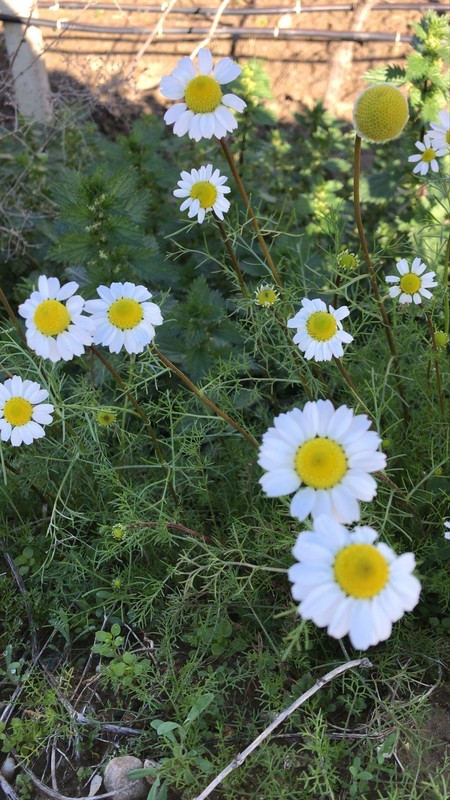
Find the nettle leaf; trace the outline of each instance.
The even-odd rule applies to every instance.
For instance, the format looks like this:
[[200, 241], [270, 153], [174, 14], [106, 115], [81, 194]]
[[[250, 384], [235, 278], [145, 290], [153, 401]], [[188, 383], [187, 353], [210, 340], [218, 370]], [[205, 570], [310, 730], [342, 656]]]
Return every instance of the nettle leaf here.
[[392, 169], [382, 171], [361, 177], [360, 192], [360, 198], [362, 202], [366, 203], [384, 204], [388, 203], [395, 194], [399, 181], [398, 176]]
[[399, 86], [403, 85], [407, 81], [405, 68], [398, 65], [384, 65], [369, 70], [364, 73], [364, 80], [371, 84], [385, 83], [387, 82]]

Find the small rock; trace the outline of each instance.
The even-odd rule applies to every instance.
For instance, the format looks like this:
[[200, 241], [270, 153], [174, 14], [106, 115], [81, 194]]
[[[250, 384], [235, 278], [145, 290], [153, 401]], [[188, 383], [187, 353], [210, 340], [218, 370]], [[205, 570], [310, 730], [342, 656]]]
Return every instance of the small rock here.
[[3, 762], [0, 768], [0, 771], [3, 777], [10, 782], [14, 776], [17, 766], [15, 761], [12, 757], [8, 756]]
[[114, 791], [113, 800], [145, 800], [149, 792], [148, 784], [143, 778], [135, 780], [128, 779], [128, 773], [132, 770], [143, 767], [143, 762], [138, 758], [131, 756], [115, 757], [107, 764], [104, 774], [104, 782], [107, 792]]

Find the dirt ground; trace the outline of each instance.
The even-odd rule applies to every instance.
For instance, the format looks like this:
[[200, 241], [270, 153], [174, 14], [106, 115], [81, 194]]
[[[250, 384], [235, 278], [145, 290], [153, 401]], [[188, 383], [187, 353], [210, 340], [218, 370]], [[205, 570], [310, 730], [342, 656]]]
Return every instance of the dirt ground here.
[[[272, 0], [231, 0], [227, 9], [247, 9], [253, 12], [250, 16], [221, 16], [217, 30], [245, 31], [230, 38], [215, 37], [209, 45], [215, 56], [230, 55], [241, 63], [252, 56], [264, 59], [270, 76], [274, 100], [272, 106], [283, 121], [289, 121], [302, 105], [311, 106], [321, 99], [336, 116], [349, 119], [355, 96], [364, 86], [363, 74], [368, 68], [388, 62], [402, 63], [411, 46], [403, 41], [351, 43], [319, 38], [283, 38], [287, 31], [323, 32], [337, 33], [358, 29], [358, 16], [364, 16], [359, 29], [366, 33], [390, 33], [397, 37], [411, 35], [411, 23], [420, 19], [424, 5], [412, 10], [378, 9], [374, 0], [343, 4], [332, 0], [327, 11], [319, 11], [324, 4], [311, 0], [310, 6], [279, 0], [284, 13], [274, 13]], [[160, 77], [174, 69], [178, 57], [191, 54], [209, 34], [214, 14], [181, 15], [181, 9], [208, 8], [215, 12], [221, 4], [215, 0], [171, 0], [161, 6], [171, 7], [162, 24], [162, 35], [154, 31], [162, 15], [146, 9], [159, 8], [146, 0], [140, 0], [139, 7], [146, 12], [130, 11], [130, 1], [112, 0], [109, 11], [96, 8], [102, 2], [73, 2], [66, 0], [38, 0], [39, 18], [58, 24], [58, 29], [43, 27], [45, 62], [50, 75], [53, 91], [67, 101], [72, 93], [78, 93], [104, 105], [118, 119], [130, 103], [147, 111], [154, 102], [165, 103], [158, 91]], [[116, 30], [103, 34], [98, 31], [76, 31], [63, 29], [68, 21], [89, 26], [107, 26]], [[136, 28], [146, 28], [147, 35], [135, 35]], [[201, 32], [186, 34], [187, 29], [193, 27]], [[148, 32], [154, 30], [152, 42]]]

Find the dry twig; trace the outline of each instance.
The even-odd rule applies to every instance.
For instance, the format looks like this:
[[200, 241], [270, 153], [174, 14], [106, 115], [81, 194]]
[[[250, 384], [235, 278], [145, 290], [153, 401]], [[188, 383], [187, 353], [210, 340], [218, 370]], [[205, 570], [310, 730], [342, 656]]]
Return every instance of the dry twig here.
[[372, 666], [371, 662], [367, 658], [363, 658], [344, 663], [322, 677], [311, 688], [304, 693], [286, 709], [278, 715], [268, 727], [243, 751], [234, 758], [225, 768], [206, 788], [201, 794], [197, 796], [194, 800], [205, 800], [230, 773], [235, 769], [240, 766], [243, 762], [272, 732], [276, 728], [305, 702], [325, 685], [335, 678], [350, 669], [359, 667], [364, 668], [368, 668]]

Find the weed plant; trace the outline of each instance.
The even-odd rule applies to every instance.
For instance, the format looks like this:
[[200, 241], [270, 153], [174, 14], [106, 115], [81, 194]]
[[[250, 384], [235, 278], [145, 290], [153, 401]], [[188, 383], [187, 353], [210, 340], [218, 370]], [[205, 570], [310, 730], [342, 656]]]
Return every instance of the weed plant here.
[[[19, 132], [2, 131], [2, 249], [0, 369], [3, 385], [14, 375], [44, 387], [55, 410], [42, 438], [15, 448], [4, 433], [1, 448], [0, 516], [5, 563], [0, 578], [2, 668], [0, 682], [3, 707], [0, 742], [4, 755], [12, 752], [25, 771], [15, 786], [21, 798], [33, 796], [29, 773], [50, 784], [51, 749], [68, 757], [57, 769], [83, 793], [95, 767], [115, 754], [133, 754], [156, 761], [151, 800], [164, 800], [169, 789], [186, 800], [192, 799], [287, 706], [336, 665], [361, 654], [345, 639], [334, 638], [298, 613], [287, 577], [298, 532], [314, 529], [315, 520], [292, 517], [288, 495], [271, 498], [261, 491], [257, 449], [276, 417], [322, 398], [369, 417], [388, 461], [376, 474], [377, 491], [371, 502], [361, 502], [361, 525], [373, 527], [398, 555], [413, 551], [422, 588], [418, 605], [393, 626], [390, 638], [369, 649], [371, 670], [352, 670], [326, 685], [284, 723], [210, 796], [272, 800], [445, 800], [450, 794], [443, 722], [437, 721], [434, 697], [448, 698], [448, 637], [450, 629], [449, 543], [444, 524], [450, 515], [448, 311], [449, 250], [448, 155], [438, 158], [439, 171], [417, 176], [407, 159], [446, 103], [447, 21], [430, 13], [422, 20], [405, 70], [392, 66], [370, 73], [369, 82], [400, 86], [409, 93], [410, 119], [401, 136], [383, 144], [363, 143], [359, 193], [367, 245], [380, 297], [376, 296], [355, 219], [353, 200], [355, 130], [318, 106], [296, 115], [293, 125], [283, 127], [263, 108], [270, 91], [263, 65], [251, 61], [233, 86], [248, 104], [230, 141], [231, 156], [248, 191], [260, 233], [231, 178], [230, 163], [216, 138], [195, 140], [173, 136], [155, 115], [136, 120], [129, 134], [107, 141], [78, 110], [61, 113], [54, 127], [43, 131], [24, 124]], [[142, 353], [110, 352], [99, 344], [70, 359], [49, 360], [27, 346], [18, 307], [27, 302], [41, 275], [76, 282], [84, 300], [93, 299], [98, 286], [126, 281], [149, 288], [165, 320]], [[342, 358], [318, 362], [305, 358], [286, 323], [297, 314], [305, 297], [350, 310], [343, 327], [353, 338]], [[173, 196], [181, 171], [211, 163], [227, 176], [231, 206], [222, 223], [209, 212], [201, 225], [186, 216]], [[430, 298], [403, 304], [390, 295], [386, 276], [396, 275], [396, 262], [418, 258], [436, 275]], [[392, 351], [380, 303], [385, 309], [396, 356]]]

